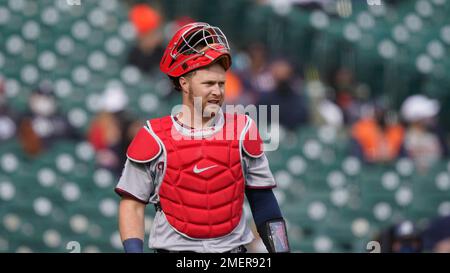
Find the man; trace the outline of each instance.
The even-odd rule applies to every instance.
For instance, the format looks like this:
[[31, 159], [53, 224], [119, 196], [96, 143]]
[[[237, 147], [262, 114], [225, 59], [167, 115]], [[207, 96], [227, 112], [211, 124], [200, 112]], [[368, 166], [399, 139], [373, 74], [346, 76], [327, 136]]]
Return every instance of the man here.
[[55, 96], [55, 90], [50, 82], [44, 80], [34, 89], [28, 98], [28, 105], [29, 109], [19, 118], [18, 135], [22, 147], [25, 153], [31, 157], [36, 157], [50, 148], [56, 141], [64, 139], [79, 140], [80, 136], [64, 115], [60, 111], [57, 100]]
[[245, 245], [255, 239], [246, 221], [243, 209], [244, 193], [247, 197], [259, 234], [269, 252], [290, 252], [285, 223], [272, 190], [275, 183], [254, 121], [244, 115], [222, 113], [221, 108], [224, 98], [225, 72], [231, 65], [231, 57], [227, 40], [219, 28], [203, 23], [192, 23], [181, 28], [170, 41], [161, 60], [160, 69], [171, 78], [176, 89], [182, 93], [183, 108], [177, 114], [149, 120], [132, 141], [127, 151], [127, 161], [116, 189], [117, 193], [122, 196], [119, 212], [119, 228], [125, 252], [143, 252], [144, 210], [147, 203], [153, 203], [157, 211], [150, 234], [149, 246], [157, 252], [246, 252]]
[[164, 48], [162, 44], [163, 38], [162, 32], [160, 28], [162, 21], [162, 17], [158, 11], [146, 4], [138, 4], [133, 6], [129, 14], [129, 18], [137, 33], [137, 40], [135, 45], [133, 46], [128, 54], [127, 61], [128, 64], [133, 65], [140, 69], [144, 73], [154, 73], [153, 69], [157, 66], [160, 56], [163, 54]]

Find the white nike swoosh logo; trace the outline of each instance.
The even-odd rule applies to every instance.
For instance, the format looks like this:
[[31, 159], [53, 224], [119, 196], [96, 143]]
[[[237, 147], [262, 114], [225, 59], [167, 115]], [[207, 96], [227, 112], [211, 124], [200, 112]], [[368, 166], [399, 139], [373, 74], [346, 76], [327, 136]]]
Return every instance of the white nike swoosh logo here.
[[213, 165], [205, 168], [198, 169], [197, 166], [198, 165], [195, 165], [193, 171], [193, 172], [197, 174], [212, 168], [217, 167], [217, 165]]

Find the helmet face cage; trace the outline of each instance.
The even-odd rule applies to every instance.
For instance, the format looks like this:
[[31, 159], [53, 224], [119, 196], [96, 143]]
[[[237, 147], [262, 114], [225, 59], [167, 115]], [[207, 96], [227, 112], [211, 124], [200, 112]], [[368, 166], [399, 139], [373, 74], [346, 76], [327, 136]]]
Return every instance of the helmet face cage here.
[[170, 55], [173, 59], [177, 59], [182, 54], [186, 55], [195, 54], [204, 54], [205, 48], [207, 47], [214, 50], [224, 52], [229, 52], [230, 48], [226, 37], [222, 31], [217, 27], [213, 27], [206, 23], [195, 23], [188, 25], [189, 27], [184, 31], [176, 42], [174, 48], [171, 50]]

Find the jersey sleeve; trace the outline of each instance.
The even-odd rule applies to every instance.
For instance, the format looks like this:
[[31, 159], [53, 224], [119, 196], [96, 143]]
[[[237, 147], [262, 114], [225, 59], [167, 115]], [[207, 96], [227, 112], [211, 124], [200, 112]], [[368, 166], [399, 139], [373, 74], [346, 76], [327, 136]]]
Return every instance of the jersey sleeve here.
[[154, 191], [152, 178], [149, 172], [147, 165], [142, 163], [136, 163], [127, 158], [122, 174], [116, 187], [115, 191], [118, 195], [130, 197], [140, 202], [147, 204], [152, 193]]
[[268, 189], [276, 187], [276, 182], [270, 169], [268, 160], [264, 152], [260, 157], [256, 158], [246, 155], [243, 156], [244, 163], [246, 182], [246, 188], [255, 189]]

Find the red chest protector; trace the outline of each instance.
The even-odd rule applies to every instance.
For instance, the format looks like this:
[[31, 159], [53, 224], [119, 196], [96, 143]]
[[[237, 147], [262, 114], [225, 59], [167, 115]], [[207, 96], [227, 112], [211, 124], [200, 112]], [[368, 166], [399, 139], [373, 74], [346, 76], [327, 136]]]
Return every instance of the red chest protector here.
[[[130, 146], [127, 154], [130, 159], [139, 162], [147, 162], [154, 159], [161, 151], [165, 153], [167, 161], [165, 165], [163, 180], [159, 190], [159, 194], [161, 207], [170, 225], [181, 234], [188, 237], [198, 239], [205, 239], [221, 237], [231, 233], [238, 225], [242, 216], [245, 184], [241, 159], [243, 151], [254, 158], [262, 155], [261, 140], [253, 121], [246, 116], [225, 114], [223, 127], [219, 128], [208, 137], [200, 138], [186, 137], [176, 130], [170, 116], [154, 119], [149, 121], [150, 126], [140, 131]], [[156, 142], [162, 149], [149, 149], [149, 147], [155, 147]]]

